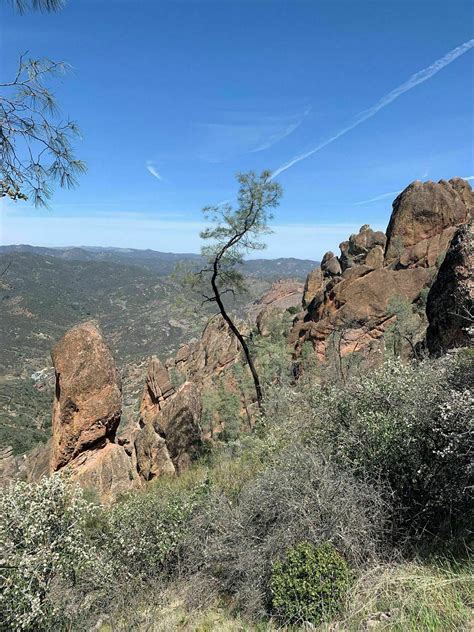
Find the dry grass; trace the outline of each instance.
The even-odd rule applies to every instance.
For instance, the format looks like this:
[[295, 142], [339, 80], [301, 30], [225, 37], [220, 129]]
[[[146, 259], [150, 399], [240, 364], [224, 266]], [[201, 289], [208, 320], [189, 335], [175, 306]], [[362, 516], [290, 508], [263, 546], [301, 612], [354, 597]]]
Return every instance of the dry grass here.
[[239, 616], [231, 613], [232, 608], [221, 601], [210, 598], [202, 610], [188, 610], [185, 605], [186, 587], [170, 587], [159, 590], [157, 585], [147, 593], [143, 593], [111, 619], [101, 620], [93, 629], [104, 632], [286, 632], [299, 630], [325, 632], [358, 632], [369, 630], [380, 632], [473, 632], [473, 620], [474, 574], [469, 566], [454, 568], [447, 564], [425, 564], [418, 562], [400, 563], [374, 567], [362, 575], [349, 593], [344, 611], [339, 619], [314, 628], [309, 626], [297, 628], [281, 627], [271, 620], [250, 622]]
[[474, 576], [472, 567], [454, 568], [447, 564], [430, 565], [414, 562], [375, 567], [361, 576], [348, 597], [344, 615], [339, 621], [324, 627], [324, 631], [340, 630], [349, 632], [363, 630], [369, 630], [399, 632], [458, 632], [472, 630], [474, 599]]

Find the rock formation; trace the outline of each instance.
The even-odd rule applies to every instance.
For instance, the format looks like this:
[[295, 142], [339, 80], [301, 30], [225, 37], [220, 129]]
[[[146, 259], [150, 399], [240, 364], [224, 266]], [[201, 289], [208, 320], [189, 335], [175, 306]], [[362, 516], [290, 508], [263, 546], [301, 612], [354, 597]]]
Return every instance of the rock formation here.
[[84, 486], [95, 489], [104, 502], [110, 502], [117, 494], [132, 488], [137, 477], [130, 457], [122, 446], [115, 443], [115, 435], [120, 422], [122, 402], [120, 378], [113, 357], [100, 332], [93, 322], [86, 322], [70, 329], [52, 350], [52, 357], [56, 379], [52, 425], [52, 441], [49, 463], [50, 472], [66, 469], [74, 480]]
[[167, 370], [156, 356], [152, 356], [149, 361], [144, 389], [140, 407], [140, 418], [145, 424], [153, 420], [154, 416], [162, 409], [168, 399], [175, 394], [175, 390], [171, 384]]
[[[341, 255], [337, 257], [331, 252], [325, 253], [320, 268], [308, 274], [303, 299], [304, 315], [296, 321], [289, 339], [298, 351], [306, 340], [312, 344], [319, 359], [324, 360], [327, 354], [328, 339], [335, 331], [340, 333], [339, 352], [343, 355], [356, 351], [380, 349], [378, 342], [395, 319], [390, 307], [396, 299], [412, 303], [419, 302], [422, 289], [430, 287], [437, 273], [436, 264], [445, 253], [458, 227], [468, 221], [474, 207], [474, 195], [469, 183], [459, 178], [446, 181], [421, 183], [417, 181], [408, 186], [395, 200], [386, 235], [379, 231], [374, 231], [367, 225], [362, 226], [359, 232], [340, 245]], [[415, 342], [423, 339], [425, 323], [419, 315], [419, 330]], [[464, 274], [458, 271], [459, 278]]]
[[115, 443], [107, 443], [103, 448], [84, 451], [66, 466], [71, 475], [73, 480], [84, 488], [94, 490], [103, 503], [111, 503], [119, 494], [129, 491], [138, 485], [138, 479], [133, 462], [123, 447]]
[[137, 469], [142, 479], [149, 480], [163, 474], [170, 474], [184, 470], [197, 455], [201, 447], [201, 432], [200, 428], [201, 410], [201, 399], [195, 383], [186, 382], [176, 391], [171, 385], [167, 371], [158, 358], [153, 357], [149, 363], [145, 386], [140, 408], [139, 429], [135, 432], [134, 446], [137, 463]]
[[260, 335], [267, 336], [270, 332], [270, 326], [273, 320], [284, 312], [293, 308], [300, 311], [305, 289], [304, 284], [298, 281], [290, 279], [275, 281], [267, 292], [259, 299], [254, 302], [248, 311], [249, 318], [255, 321]]
[[372, 269], [376, 269], [382, 267], [384, 250], [386, 243], [386, 237], [384, 233], [380, 231], [373, 231], [368, 224], [364, 224], [360, 229], [359, 233], [351, 235], [348, 240], [340, 244], [341, 255], [340, 260], [340, 264], [343, 271], [356, 265], [366, 265]]
[[[187, 380], [202, 384], [209, 382], [213, 378], [237, 362], [241, 351], [237, 340], [221, 316], [217, 315], [209, 320], [199, 340], [182, 346], [178, 351], [175, 357], [167, 360], [166, 364], [167, 368], [178, 371]], [[243, 323], [241, 328], [244, 333], [247, 329]]]
[[435, 266], [437, 259], [445, 253], [457, 227], [467, 221], [474, 208], [474, 196], [469, 183], [459, 178], [454, 178], [448, 181], [442, 180], [437, 183], [416, 181], [409, 185], [394, 201], [392, 215], [387, 230], [387, 243], [385, 255], [385, 265], [404, 267], [422, 266], [427, 267]]
[[263, 308], [270, 307], [281, 312], [293, 307], [300, 307], [305, 285], [299, 281], [291, 279], [282, 279], [273, 283], [268, 291], [263, 294], [259, 299], [255, 300], [248, 311], [249, 315], [252, 320]]
[[[110, 502], [119, 494], [160, 475], [178, 473], [186, 468], [199, 452], [202, 444], [200, 427], [201, 399], [196, 385], [188, 381], [176, 390], [171, 384], [167, 370], [156, 356], [149, 361], [137, 427], [123, 434], [117, 443], [115, 437], [121, 414], [121, 396], [120, 379], [111, 353], [97, 327], [89, 322], [77, 326], [68, 331], [51, 352], [56, 375], [56, 389], [53, 410], [53, 436], [49, 451], [49, 471], [67, 470], [75, 481], [83, 486], [94, 488], [104, 502]], [[7, 453], [3, 459], [5, 472], [18, 467]]]
[[52, 359], [55, 370], [56, 380], [52, 425], [53, 429], [53, 442], [51, 460], [51, 471], [57, 470], [71, 461], [79, 454], [89, 449], [102, 447], [108, 442], [114, 440], [121, 414], [121, 383], [112, 355], [97, 327], [91, 321], [74, 327], [68, 331], [52, 350]]
[[432, 354], [439, 354], [453, 348], [471, 345], [474, 337], [474, 227], [472, 222], [460, 227], [455, 234], [427, 298], [427, 315], [429, 323], [427, 331], [427, 343], [429, 350]]

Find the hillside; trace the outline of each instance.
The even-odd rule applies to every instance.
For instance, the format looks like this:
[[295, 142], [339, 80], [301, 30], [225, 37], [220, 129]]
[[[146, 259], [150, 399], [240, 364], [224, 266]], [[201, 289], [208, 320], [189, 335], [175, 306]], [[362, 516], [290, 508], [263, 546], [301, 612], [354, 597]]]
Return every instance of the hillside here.
[[[27, 246], [1, 248], [0, 270], [6, 270], [1, 279], [1, 310], [0, 337], [2, 349], [0, 368], [0, 445], [13, 445], [15, 452], [23, 451], [49, 435], [52, 377], [50, 349], [68, 328], [84, 320], [94, 319], [100, 324], [123, 372], [125, 405], [125, 417], [135, 410], [146, 358], [149, 354], [156, 354], [163, 360], [177, 351], [181, 344], [199, 336], [211, 311], [202, 309], [199, 296], [183, 295], [183, 289], [169, 274], [182, 256], [151, 251], [123, 251], [115, 249], [100, 249], [88, 251], [80, 249], [46, 249]], [[256, 275], [248, 279], [249, 292], [228, 304], [232, 309], [238, 311], [264, 293], [281, 270], [287, 276], [291, 270], [299, 277], [309, 263], [295, 259], [251, 261], [248, 268]]]
[[[167, 276], [173, 273], [177, 263], [185, 262], [198, 265], [202, 264], [203, 260], [200, 255], [189, 253], [168, 253], [159, 251], [108, 247], [81, 247], [53, 248], [24, 245], [6, 245], [0, 247], [0, 255], [17, 253], [48, 256], [69, 261], [85, 261], [115, 263], [125, 265], [137, 265], [153, 272], [159, 276]], [[267, 259], [260, 258], [247, 261], [242, 266], [243, 273], [251, 277], [266, 279], [291, 278], [304, 279], [311, 270], [318, 265], [317, 261], [305, 259], [289, 258]]]

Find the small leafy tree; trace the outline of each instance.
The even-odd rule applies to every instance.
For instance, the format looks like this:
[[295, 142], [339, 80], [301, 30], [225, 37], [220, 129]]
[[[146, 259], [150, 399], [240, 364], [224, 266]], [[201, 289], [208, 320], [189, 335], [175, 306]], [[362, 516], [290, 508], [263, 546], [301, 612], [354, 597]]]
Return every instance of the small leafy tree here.
[[282, 193], [281, 185], [271, 180], [271, 173], [265, 170], [259, 177], [253, 172], [238, 175], [237, 179], [240, 185], [237, 201], [238, 207], [234, 208], [230, 203], [206, 207], [203, 211], [206, 218], [214, 224], [201, 232], [201, 238], [211, 243], [200, 251], [207, 261], [207, 265], [198, 273], [199, 278], [206, 280], [211, 288], [211, 294], [202, 292], [206, 302], [216, 303], [223, 318], [239, 342], [252, 375], [256, 394], [257, 404], [261, 409], [262, 401], [262, 390], [260, 380], [246, 340], [224, 305], [223, 297], [227, 294], [234, 294], [245, 289], [244, 278], [238, 267], [243, 261], [244, 255], [251, 251], [264, 249], [265, 245], [259, 238], [271, 232], [267, 224], [272, 217], [271, 210], [277, 206]]
[[55, 180], [63, 187], [71, 188], [76, 185], [78, 175], [86, 171], [85, 164], [74, 156], [72, 148], [72, 139], [80, 135], [77, 124], [69, 120], [63, 121], [59, 119], [54, 97], [51, 91], [45, 85], [48, 79], [64, 74], [68, 68], [64, 63], [48, 60], [25, 59], [23, 55], [20, 60], [16, 75], [10, 82], [0, 84], [0, 197], [7, 196], [15, 200], [31, 197], [35, 206], [45, 206], [52, 193], [52, 184]]

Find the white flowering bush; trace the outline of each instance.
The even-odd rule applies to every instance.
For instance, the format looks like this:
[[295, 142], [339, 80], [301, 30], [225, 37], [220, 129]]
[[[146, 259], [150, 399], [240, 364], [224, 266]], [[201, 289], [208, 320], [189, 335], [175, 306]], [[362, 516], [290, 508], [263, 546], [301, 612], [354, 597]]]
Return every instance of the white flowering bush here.
[[412, 364], [391, 360], [373, 372], [348, 384], [345, 389], [330, 388], [322, 395], [318, 405], [321, 417], [316, 433], [318, 441], [327, 446], [338, 461], [351, 468], [360, 479], [383, 482], [387, 491], [387, 497], [393, 506], [394, 525], [405, 534], [433, 536], [461, 534], [472, 518], [469, 489], [472, 484], [474, 398], [471, 388], [473, 373], [473, 356], [462, 355], [458, 357]]
[[110, 552], [117, 563], [136, 579], [155, 577], [161, 573], [168, 571], [176, 565], [189, 522], [190, 517], [196, 506], [201, 502], [207, 491], [207, 482], [195, 481], [191, 473], [189, 481], [184, 476], [181, 481], [169, 481], [161, 480], [154, 486], [140, 492], [136, 491], [126, 496], [108, 511], [106, 529], [110, 535], [107, 539]]
[[86, 501], [81, 491], [58, 475], [54, 475], [36, 484], [17, 482], [0, 491], [0, 629], [20, 631], [60, 630], [67, 620], [69, 624], [78, 613], [84, 594], [100, 587], [105, 588], [110, 575], [109, 567], [88, 535], [88, 525], [97, 509]]

